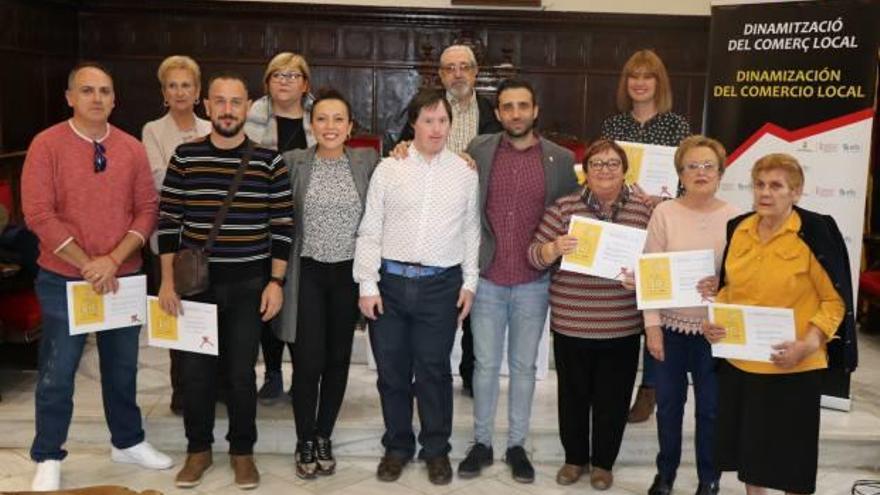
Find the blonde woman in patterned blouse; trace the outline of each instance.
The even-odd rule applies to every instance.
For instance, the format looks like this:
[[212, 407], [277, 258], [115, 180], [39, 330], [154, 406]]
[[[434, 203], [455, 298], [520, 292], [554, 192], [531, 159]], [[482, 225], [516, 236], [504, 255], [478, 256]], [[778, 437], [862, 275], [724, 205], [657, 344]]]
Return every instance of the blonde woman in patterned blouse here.
[[273, 324], [274, 335], [283, 341], [295, 342], [293, 360], [296, 364], [293, 376], [292, 397], [297, 437], [295, 457], [297, 476], [303, 479], [332, 474], [336, 468], [330, 438], [342, 402], [347, 382], [355, 322], [358, 316], [358, 286], [351, 278], [357, 228], [363, 213], [369, 181], [379, 157], [373, 149], [352, 149], [345, 146], [353, 126], [350, 105], [341, 94], [331, 89], [319, 93], [312, 108], [310, 124], [317, 142], [312, 148], [287, 151], [283, 156], [289, 168], [294, 196], [296, 229], [284, 290], [285, 306]]

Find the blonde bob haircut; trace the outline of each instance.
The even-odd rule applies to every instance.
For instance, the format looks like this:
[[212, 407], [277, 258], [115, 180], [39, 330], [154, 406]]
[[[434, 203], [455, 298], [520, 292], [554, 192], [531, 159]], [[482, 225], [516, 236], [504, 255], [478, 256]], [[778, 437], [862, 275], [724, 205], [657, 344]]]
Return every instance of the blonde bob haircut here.
[[722, 175], [725, 169], [727, 154], [723, 145], [718, 140], [701, 135], [692, 135], [682, 140], [677, 149], [674, 156], [674, 165], [679, 176], [683, 173], [685, 164], [683, 162], [685, 154], [691, 150], [697, 148], [708, 148], [715, 154], [719, 167], [719, 176]]
[[643, 73], [656, 78], [656, 87], [654, 100], [658, 113], [670, 112], [672, 105], [672, 94], [668, 74], [664, 64], [654, 51], [649, 49], [636, 51], [628, 60], [623, 67], [620, 77], [617, 90], [617, 107], [620, 112], [626, 112], [632, 109], [632, 102], [627, 89], [627, 79], [638, 73]]
[[200, 89], [201, 73], [199, 65], [191, 57], [182, 55], [173, 55], [164, 59], [161, 63], [157, 71], [157, 76], [161, 86], [165, 88], [166, 78], [170, 70], [180, 69], [189, 71], [193, 78], [196, 89]]
[[785, 173], [788, 185], [792, 190], [801, 191], [804, 183], [804, 175], [802, 167], [794, 156], [783, 153], [772, 153], [764, 156], [758, 159], [751, 170], [751, 176], [753, 183], [757, 178], [759, 174], [774, 170], [781, 170]]
[[272, 74], [283, 69], [290, 68], [300, 71], [303, 75], [306, 82], [310, 82], [310, 70], [308, 64], [303, 56], [290, 52], [281, 52], [274, 56], [269, 63], [264, 73], [263, 81], [265, 93], [269, 95], [269, 82]]

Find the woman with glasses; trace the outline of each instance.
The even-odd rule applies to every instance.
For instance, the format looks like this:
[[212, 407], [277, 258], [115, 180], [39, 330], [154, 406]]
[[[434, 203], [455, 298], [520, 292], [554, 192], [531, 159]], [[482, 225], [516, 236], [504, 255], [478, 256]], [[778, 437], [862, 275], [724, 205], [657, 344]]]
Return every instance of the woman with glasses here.
[[[683, 413], [687, 397], [689, 371], [693, 380], [696, 424], [695, 447], [699, 484], [695, 495], [717, 494], [719, 473], [714, 461], [715, 420], [717, 415], [718, 391], [714, 362], [709, 344], [702, 335], [701, 324], [707, 317], [706, 307], [644, 310], [647, 349], [656, 360], [655, 381], [657, 404], [657, 424], [660, 449], [656, 461], [658, 471], [649, 490], [648, 495], [667, 495], [671, 493], [681, 455]], [[654, 210], [649, 223], [645, 252], [667, 252], [713, 249], [717, 275], [726, 241], [726, 224], [739, 213], [738, 208], [716, 197], [726, 158], [726, 151], [719, 141], [696, 134], [682, 141], [675, 154], [675, 165], [683, 191], [679, 198], [660, 203]], [[718, 277], [712, 276], [699, 281], [697, 287], [704, 296], [714, 296]]]
[[334, 473], [335, 465], [331, 444], [331, 436], [346, 389], [355, 323], [358, 316], [358, 287], [351, 277], [356, 233], [362, 215], [368, 184], [379, 157], [373, 149], [352, 149], [345, 146], [353, 126], [350, 106], [346, 99], [333, 89], [319, 92], [310, 116], [317, 144], [305, 150], [294, 150], [283, 154], [289, 168], [294, 196], [296, 230], [284, 289], [285, 305], [274, 323], [278, 334], [286, 341], [296, 341], [293, 355], [296, 366], [293, 378], [292, 392], [297, 438], [295, 458], [297, 476], [305, 480]]
[[[616, 98], [619, 113], [604, 120], [601, 126], [601, 136], [607, 139], [665, 146], [678, 146], [683, 139], [691, 134], [687, 118], [672, 112], [672, 93], [668, 74], [664, 64], [654, 51], [645, 49], [635, 52], [624, 65], [619, 79]], [[654, 380], [654, 361], [646, 347], [643, 354], [643, 369], [642, 382], [629, 416], [629, 422], [645, 422], [654, 411], [655, 403]], [[662, 198], [646, 196], [636, 185], [635, 192], [652, 206], [656, 205]]]
[[[591, 464], [590, 484], [597, 490], [607, 490], [613, 483], [612, 469], [618, 455], [626, 423], [638, 362], [642, 315], [636, 307], [635, 292], [624, 287], [620, 281], [566, 271], [557, 270], [552, 274], [550, 290], [551, 327], [558, 380], [558, 409], [560, 437], [565, 451], [565, 463], [556, 475], [559, 484], [574, 484]], [[557, 264], [561, 256], [575, 252], [578, 242], [576, 238], [567, 234], [572, 216], [581, 216], [641, 229], [646, 229], [650, 214], [648, 206], [631, 195], [623, 183], [628, 164], [624, 151], [613, 141], [601, 139], [592, 144], [587, 151], [583, 163], [587, 178], [586, 186], [577, 193], [562, 197], [546, 210], [528, 251], [529, 262], [537, 269], [544, 270]]]
[[[735, 218], [727, 225], [727, 247], [723, 257], [717, 301], [722, 303], [752, 305], [791, 309], [794, 315], [795, 339], [775, 344], [769, 362], [737, 359], [719, 360], [718, 375], [719, 396], [716, 461], [720, 471], [737, 471], [748, 495], [763, 495], [770, 489], [793, 494], [815, 493], [820, 421], [820, 398], [826, 367], [837, 367], [852, 371], [857, 363], [857, 355], [849, 258], [843, 237], [833, 217], [801, 208], [796, 205], [803, 193], [805, 173], [794, 156], [777, 153], [759, 158], [751, 171], [754, 211]], [[726, 336], [726, 328], [703, 321], [703, 333], [713, 344]]]
[[[167, 110], [164, 116], [145, 125], [142, 131], [142, 140], [146, 149], [155, 186], [158, 192], [161, 188], [169, 162], [177, 146], [204, 136], [211, 132], [211, 123], [207, 120], [199, 118], [193, 108], [199, 104], [200, 92], [200, 67], [191, 57], [176, 55], [167, 58], [160, 64], [157, 73], [164, 101], [163, 105]], [[183, 407], [178, 374], [178, 361], [179, 351], [170, 350], [172, 395], [170, 407], [175, 414], [182, 415]], [[152, 287], [158, 287], [159, 272], [157, 236], [155, 231], [150, 238], [150, 250], [152, 255], [145, 256], [148, 265], [153, 268], [146, 270]]]
[[[245, 132], [251, 140], [263, 147], [277, 150], [282, 153], [296, 149], [304, 149], [315, 144], [309, 115], [314, 98], [309, 92], [310, 70], [305, 58], [300, 55], [289, 52], [283, 52], [276, 55], [269, 63], [264, 73], [263, 81], [266, 94], [254, 102], [248, 114], [245, 126]], [[262, 404], [272, 404], [283, 396], [283, 379], [281, 373], [281, 365], [285, 342], [279, 339], [272, 331], [267, 324], [260, 339], [265, 367], [264, 382], [258, 393], [258, 398]], [[294, 353], [292, 343], [288, 341], [287, 346], [292, 359]]]

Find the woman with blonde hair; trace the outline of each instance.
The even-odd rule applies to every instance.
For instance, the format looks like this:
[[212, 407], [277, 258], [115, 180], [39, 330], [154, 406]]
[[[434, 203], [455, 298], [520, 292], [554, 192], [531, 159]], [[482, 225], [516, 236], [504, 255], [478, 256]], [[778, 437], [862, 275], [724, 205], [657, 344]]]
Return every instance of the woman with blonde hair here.
[[[291, 52], [281, 52], [272, 58], [264, 71], [263, 81], [266, 94], [254, 102], [248, 113], [244, 129], [248, 137], [260, 146], [276, 150], [282, 153], [298, 149], [305, 149], [317, 144], [312, 132], [310, 115], [314, 98], [309, 92], [311, 76], [310, 69], [304, 57]], [[262, 332], [261, 343], [265, 367], [264, 382], [258, 393], [258, 398], [262, 404], [272, 404], [283, 396], [283, 379], [281, 373], [281, 365], [285, 342], [279, 339], [269, 325], [265, 325]], [[294, 355], [292, 342], [286, 342], [292, 360]]]
[[[601, 124], [601, 136], [607, 139], [665, 146], [678, 146], [683, 139], [691, 134], [689, 123], [685, 117], [672, 112], [672, 93], [666, 66], [653, 50], [645, 49], [634, 53], [625, 64], [619, 79], [616, 97], [619, 114], [606, 118]], [[642, 381], [629, 416], [629, 421], [634, 423], [646, 421], [652, 414], [655, 406], [654, 373], [655, 362], [645, 346], [643, 354], [643, 368]], [[653, 208], [662, 198], [647, 196], [636, 186], [634, 192]]]
[[[160, 191], [169, 162], [177, 146], [209, 134], [212, 130], [210, 121], [199, 118], [193, 110], [199, 104], [200, 92], [200, 67], [191, 57], [180, 55], [172, 55], [162, 61], [157, 72], [166, 111], [165, 115], [158, 119], [148, 122], [142, 130], [142, 140], [146, 150], [156, 189]], [[182, 398], [179, 391], [178, 362], [179, 351], [170, 350], [172, 395], [170, 407], [174, 413], [180, 415], [183, 410]], [[150, 249], [152, 256], [145, 256], [146, 263], [157, 268], [146, 270], [150, 279], [152, 287], [158, 287], [158, 247], [155, 232], [150, 239]]]
[[[710, 346], [702, 335], [701, 323], [707, 316], [706, 307], [693, 307], [644, 311], [647, 349], [656, 360], [655, 381], [657, 404], [657, 428], [660, 449], [656, 459], [657, 473], [647, 495], [669, 495], [672, 491], [681, 457], [682, 423], [688, 392], [688, 372], [692, 376], [695, 404], [695, 454], [699, 482], [696, 495], [713, 495], [718, 493], [719, 474], [714, 462], [715, 420], [717, 416], [718, 390], [715, 365]], [[700, 135], [687, 137], [679, 146], [674, 161], [683, 192], [680, 197], [660, 204], [654, 209], [648, 225], [645, 252], [672, 252], [710, 249], [714, 252], [715, 275], [719, 270], [726, 239], [726, 223], [740, 212], [738, 208], [716, 197], [725, 164], [726, 151], [719, 141]], [[697, 288], [706, 297], [715, 295], [718, 277], [712, 276], [698, 281]]]

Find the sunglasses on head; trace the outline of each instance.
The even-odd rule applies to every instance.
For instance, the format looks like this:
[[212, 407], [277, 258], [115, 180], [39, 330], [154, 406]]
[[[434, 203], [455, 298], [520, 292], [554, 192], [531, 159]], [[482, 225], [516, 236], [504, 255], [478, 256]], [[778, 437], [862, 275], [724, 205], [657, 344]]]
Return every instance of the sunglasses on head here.
[[99, 173], [105, 171], [107, 167], [107, 158], [105, 154], [106, 150], [103, 144], [102, 144], [94, 140], [94, 169], [95, 173]]

